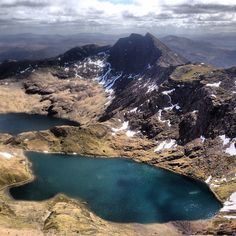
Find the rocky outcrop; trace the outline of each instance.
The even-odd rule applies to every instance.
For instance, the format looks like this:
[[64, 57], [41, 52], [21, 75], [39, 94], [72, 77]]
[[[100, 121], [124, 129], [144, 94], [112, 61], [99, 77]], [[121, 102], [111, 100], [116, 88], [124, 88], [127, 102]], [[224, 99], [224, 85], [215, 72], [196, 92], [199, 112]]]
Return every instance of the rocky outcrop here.
[[104, 53], [110, 49], [110, 46], [100, 46], [93, 44], [89, 45], [87, 45], [73, 48], [63, 54], [58, 56], [57, 59], [58, 60], [60, 65], [64, 65], [66, 63], [71, 63], [84, 60], [85, 59], [89, 57], [91, 57], [100, 53]]

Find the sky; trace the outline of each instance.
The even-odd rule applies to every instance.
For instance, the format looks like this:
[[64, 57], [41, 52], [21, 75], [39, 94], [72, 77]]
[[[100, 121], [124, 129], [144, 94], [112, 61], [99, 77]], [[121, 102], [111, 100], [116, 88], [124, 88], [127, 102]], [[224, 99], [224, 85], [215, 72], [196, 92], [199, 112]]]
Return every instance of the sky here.
[[215, 33], [223, 32], [236, 33], [236, 0], [143, 0], [0, 0], [0, 35], [7, 34], [29, 33], [46, 34], [62, 34], [93, 33], [101, 33], [118, 34], [134, 32], [138, 33], [149, 32], [161, 34], [185, 34], [190, 33], [194, 34]]

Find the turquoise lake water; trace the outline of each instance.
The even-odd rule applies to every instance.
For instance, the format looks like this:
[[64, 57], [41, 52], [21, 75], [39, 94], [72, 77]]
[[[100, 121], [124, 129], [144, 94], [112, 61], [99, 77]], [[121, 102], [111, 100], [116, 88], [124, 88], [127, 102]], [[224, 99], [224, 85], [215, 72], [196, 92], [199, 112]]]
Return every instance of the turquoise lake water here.
[[14, 187], [9, 190], [13, 198], [19, 200], [35, 200], [39, 201], [49, 199], [59, 193], [63, 193], [71, 197], [81, 199], [87, 202], [90, 209], [97, 215], [106, 220], [117, 222], [131, 222], [144, 223], [165, 222], [177, 220], [192, 220], [209, 218], [215, 215], [221, 207], [221, 203], [217, 200], [213, 194], [204, 183], [158, 168], [143, 164], [137, 163], [127, 159], [121, 158], [96, 158], [67, 155], [27, 152], [26, 155], [33, 164], [33, 168], [36, 178], [33, 182], [18, 187]]
[[6, 113], [4, 114], [0, 114], [0, 132], [3, 133], [9, 133], [14, 135], [17, 134], [24, 132], [31, 131], [35, 131], [46, 130], [52, 127], [57, 126], [68, 125], [73, 126], [77, 126], [80, 124], [79, 123], [65, 119], [56, 118], [42, 115], [34, 115], [23, 113]]

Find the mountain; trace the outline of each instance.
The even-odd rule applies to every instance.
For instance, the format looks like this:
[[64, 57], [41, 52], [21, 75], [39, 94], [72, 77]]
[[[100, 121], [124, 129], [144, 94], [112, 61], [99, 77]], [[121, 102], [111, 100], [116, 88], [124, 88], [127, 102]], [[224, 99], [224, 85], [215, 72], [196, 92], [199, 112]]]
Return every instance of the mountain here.
[[236, 64], [236, 50], [224, 48], [219, 46], [219, 42], [217, 40], [217, 44], [214, 44], [210, 42], [197, 40], [194, 40], [182, 37], [174, 36], [168, 36], [160, 39], [164, 43], [173, 50], [182, 55], [189, 60], [193, 62], [201, 62], [219, 67], [228, 67], [235, 66]]
[[174, 66], [186, 63], [187, 61], [183, 58], [172, 51], [168, 48], [160, 41], [149, 33], [144, 36], [136, 34], [132, 34], [128, 37], [119, 39], [117, 43], [111, 48], [110, 54], [108, 60], [111, 64], [112, 68], [117, 71], [121, 71], [125, 73], [137, 73], [141, 72], [146, 68], [155, 65], [159, 65], [165, 67], [172, 65]]
[[[83, 155], [109, 156], [122, 156], [163, 168], [206, 182], [224, 205], [229, 204], [227, 200], [235, 191], [236, 155], [236, 89], [235, 85], [236, 68], [221, 69], [202, 63], [192, 63], [150, 34], [142, 35], [133, 34], [120, 39], [112, 46], [87, 45], [73, 48], [66, 52], [51, 58], [34, 61], [11, 61], [0, 64], [0, 91], [1, 95], [0, 110], [6, 112], [12, 111], [42, 114], [70, 119], [80, 122], [81, 126], [77, 128], [65, 126], [53, 128], [40, 132], [30, 132], [13, 136], [0, 133], [0, 143], [3, 147], [20, 148], [24, 150], [75, 153]], [[174, 222], [173, 227], [177, 228], [181, 235], [207, 234], [222, 235], [230, 235], [236, 230], [235, 225], [230, 219], [234, 216], [235, 210], [226, 210], [203, 222]], [[49, 218], [46, 223], [58, 225]], [[188, 39], [181, 44], [191, 45]], [[212, 47], [206, 43], [202, 49]], [[178, 39], [171, 38], [175, 43], [179, 44]], [[188, 193], [196, 198], [198, 193]], [[196, 48], [200, 48], [201, 44], [194, 44]]]
[[[86, 44], [97, 44], [101, 46], [108, 45], [113, 45], [121, 35], [95, 34], [81, 34], [64, 36], [60, 35], [38, 35], [30, 34], [8, 35], [3, 35], [0, 39], [0, 62], [7, 60], [41, 60], [45, 58], [55, 57], [60, 54], [62, 54], [74, 47], [82, 46]], [[195, 62], [201, 62], [218, 67], [229, 67], [235, 65], [235, 57], [236, 53], [235, 40], [235, 36], [223, 34], [225, 35], [211, 35], [189, 36], [184, 37], [170, 36], [162, 37], [161, 41], [170, 48], [190, 61]]]

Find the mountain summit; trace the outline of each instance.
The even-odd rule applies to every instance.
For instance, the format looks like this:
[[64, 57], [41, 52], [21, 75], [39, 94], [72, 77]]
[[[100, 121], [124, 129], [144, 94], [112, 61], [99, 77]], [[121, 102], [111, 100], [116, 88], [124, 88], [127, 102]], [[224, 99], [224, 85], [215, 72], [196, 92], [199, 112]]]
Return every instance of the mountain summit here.
[[111, 48], [110, 53], [108, 60], [111, 64], [112, 69], [118, 71], [122, 71], [125, 73], [140, 73], [146, 68], [154, 65], [158, 65], [162, 67], [175, 66], [184, 64], [188, 61], [171, 50], [154, 36], [148, 33], [144, 36], [137, 34], [132, 34], [128, 37], [123, 38], [119, 39], [115, 45]]

